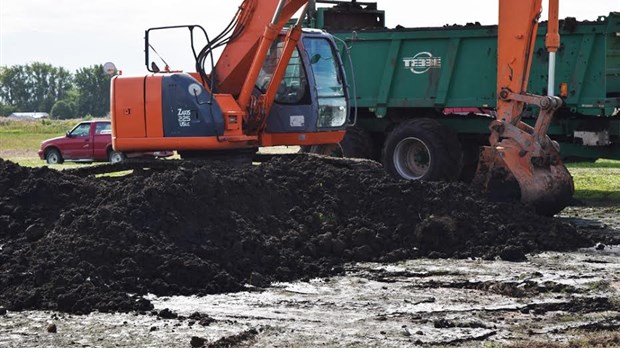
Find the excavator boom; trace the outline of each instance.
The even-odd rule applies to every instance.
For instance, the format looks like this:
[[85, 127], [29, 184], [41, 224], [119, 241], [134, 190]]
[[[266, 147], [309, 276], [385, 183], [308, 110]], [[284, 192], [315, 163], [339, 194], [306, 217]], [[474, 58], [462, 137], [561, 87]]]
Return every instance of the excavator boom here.
[[233, 95], [240, 95], [242, 86], [238, 81], [246, 81], [254, 60], [265, 58], [266, 51], [269, 47], [269, 42], [265, 41], [265, 36], [273, 41], [290, 18], [309, 1], [305, 0], [286, 0], [274, 1], [244, 0], [240, 7], [241, 15], [234, 31], [240, 33], [226, 45], [215, 67], [218, 93], [225, 93]]
[[[554, 215], [570, 203], [574, 189], [572, 177], [562, 162], [558, 145], [546, 135], [555, 111], [562, 105], [562, 100], [554, 96], [542, 96], [527, 94], [527, 87], [539, 17], [541, 12], [542, 0], [499, 0], [498, 58], [497, 81], [497, 118], [491, 124], [490, 146], [484, 147], [481, 153], [478, 169], [474, 183], [478, 185], [494, 199], [503, 200], [514, 200], [516, 195], [522, 202], [534, 206], [538, 213], [546, 215]], [[557, 32], [558, 8], [558, 0], [550, 0], [549, 33], [547, 37], [547, 47], [554, 53], [559, 45], [559, 36]], [[539, 111], [535, 126], [530, 126], [521, 121], [521, 115], [526, 104], [536, 107]], [[552, 76], [553, 66], [550, 66], [550, 76]]]

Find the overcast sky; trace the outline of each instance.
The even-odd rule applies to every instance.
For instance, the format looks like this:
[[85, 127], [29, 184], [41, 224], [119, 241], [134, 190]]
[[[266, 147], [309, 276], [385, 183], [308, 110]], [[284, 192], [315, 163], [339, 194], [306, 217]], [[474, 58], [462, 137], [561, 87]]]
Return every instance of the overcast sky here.
[[[71, 71], [83, 67], [112, 61], [126, 75], [140, 75], [146, 72], [144, 65], [144, 30], [150, 27], [186, 24], [201, 24], [212, 37], [220, 33], [231, 19], [241, 0], [181, 0], [173, 1], [151, 0], [147, 1], [117, 0], [0, 0], [0, 64], [5, 66], [27, 64], [37, 61], [64, 67]], [[476, 21], [486, 24], [497, 24], [498, 0], [377, 0], [379, 8], [385, 10], [388, 28], [399, 24], [407, 27], [440, 26], [447, 24], [463, 24]], [[620, 0], [560, 0], [560, 18], [571, 16], [581, 20], [593, 20], [612, 11], [620, 11]], [[176, 42], [162, 41], [167, 47], [154, 46], [166, 60], [171, 59], [166, 50], [185, 50], [190, 46], [185, 36], [178, 32], [175, 37]], [[186, 62], [168, 61], [173, 68]]]

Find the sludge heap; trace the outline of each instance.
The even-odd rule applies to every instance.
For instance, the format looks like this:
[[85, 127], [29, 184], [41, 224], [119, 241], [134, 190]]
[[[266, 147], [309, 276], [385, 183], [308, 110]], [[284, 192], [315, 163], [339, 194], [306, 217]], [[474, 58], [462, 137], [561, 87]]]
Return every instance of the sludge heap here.
[[241, 290], [247, 282], [264, 287], [271, 281], [330, 275], [342, 270], [341, 264], [351, 261], [393, 261], [416, 257], [490, 258], [516, 251], [520, 254], [545, 250], [566, 250], [593, 244], [572, 227], [556, 220], [537, 216], [521, 205], [488, 203], [462, 184], [408, 182], [389, 179], [378, 164], [308, 156], [296, 156], [292, 158], [277, 158], [258, 166], [231, 168], [218, 164], [202, 165], [191, 162], [181, 163], [176, 169], [159, 172], [143, 172], [116, 178], [81, 177], [46, 168], [24, 168], [0, 158], [0, 305], [10, 310], [49, 309], [71, 312], [148, 310], [152, 305], [140, 296], [150, 292], [159, 295], [198, 295]]

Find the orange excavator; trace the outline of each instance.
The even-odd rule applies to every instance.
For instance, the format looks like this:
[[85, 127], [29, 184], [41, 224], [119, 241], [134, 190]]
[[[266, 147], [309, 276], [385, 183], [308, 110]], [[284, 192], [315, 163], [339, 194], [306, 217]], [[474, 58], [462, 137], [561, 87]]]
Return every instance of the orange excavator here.
[[[230, 25], [218, 36], [210, 40], [204, 29], [197, 25], [187, 26], [192, 38], [195, 32], [203, 32], [208, 44], [197, 53], [192, 42], [197, 72], [188, 73], [164, 70], [149, 62], [149, 32], [172, 27], [153, 28], [146, 31], [145, 39], [146, 63], [151, 74], [138, 77], [115, 76], [112, 81], [111, 112], [113, 127], [113, 147], [118, 151], [176, 150], [184, 157], [203, 156], [218, 154], [231, 157], [246, 150], [252, 153], [260, 146], [337, 144], [342, 140], [348, 119], [349, 97], [342, 65], [332, 36], [322, 31], [300, 28], [309, 1], [292, 0], [252, 0], [244, 0]], [[491, 123], [490, 146], [483, 148], [475, 182], [496, 198], [508, 194], [513, 200], [517, 195], [523, 202], [534, 205], [539, 213], [551, 215], [559, 211], [570, 201], [573, 191], [572, 178], [561, 161], [558, 147], [546, 134], [554, 112], [563, 102], [555, 96], [539, 96], [527, 94], [527, 86], [542, 0], [499, 0], [498, 85], [497, 119]], [[558, 0], [551, 0], [547, 48], [553, 52], [559, 47], [558, 22]], [[532, 104], [541, 109], [536, 124], [533, 128], [520, 120], [525, 104]], [[302, 15], [295, 25], [283, 32], [284, 25], [303, 7]], [[217, 64], [213, 64], [213, 49], [225, 46]], [[206, 74], [205, 64], [211, 58], [211, 73]]]
[[[477, 173], [474, 183], [481, 185], [491, 198], [512, 200], [517, 196], [523, 202], [534, 206], [538, 213], [545, 215], [553, 215], [565, 207], [572, 199], [574, 188], [572, 177], [562, 162], [558, 145], [546, 135], [555, 111], [562, 105], [562, 100], [554, 95], [555, 53], [560, 45], [558, 25], [559, 0], [549, 0], [549, 12], [548, 31], [545, 44], [550, 54], [549, 67], [548, 96], [527, 94], [527, 88], [539, 18], [541, 14], [542, 0], [499, 0], [497, 94], [498, 98], [496, 119], [490, 123], [490, 145], [482, 149]], [[533, 128], [521, 121], [521, 115], [526, 104], [535, 106], [540, 110]]]
[[[203, 28], [197, 25], [151, 28], [145, 32], [146, 65], [151, 74], [137, 77], [115, 76], [111, 84], [111, 107], [113, 146], [117, 151], [140, 151], [150, 149], [176, 150], [182, 157], [206, 157], [213, 155], [232, 157], [240, 153], [254, 153], [258, 147], [278, 145], [305, 145], [337, 143], [343, 138], [348, 117], [348, 97], [344, 73], [332, 36], [322, 31], [302, 29], [300, 20], [288, 30], [283, 30], [288, 21], [303, 7], [304, 13], [308, 0], [244, 0], [230, 24], [220, 35], [211, 39]], [[197, 72], [170, 71], [167, 66], [162, 72], [154, 62], [149, 62], [149, 53], [151, 49], [157, 53], [149, 41], [149, 36], [154, 30], [187, 28], [190, 33]], [[194, 36], [204, 34], [207, 44], [198, 51], [194, 46]], [[225, 46], [219, 60], [214, 65], [213, 50]], [[206, 72], [208, 62], [212, 63], [210, 74]]]

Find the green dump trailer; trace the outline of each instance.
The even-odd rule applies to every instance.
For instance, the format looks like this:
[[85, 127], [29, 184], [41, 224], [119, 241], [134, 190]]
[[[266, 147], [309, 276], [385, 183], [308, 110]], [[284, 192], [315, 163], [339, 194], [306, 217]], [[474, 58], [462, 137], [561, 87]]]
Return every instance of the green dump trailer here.
[[[351, 127], [338, 150], [348, 157], [359, 157], [380, 160], [391, 174], [411, 179], [439, 180], [470, 179], [476, 170], [479, 146], [488, 145], [489, 123], [493, 119], [496, 100], [497, 26], [483, 26], [476, 23], [459, 26], [448, 26], [433, 28], [405, 28], [385, 29], [383, 12], [375, 4], [343, 1], [324, 1], [337, 6], [315, 8], [309, 18], [309, 26], [327, 30], [339, 39], [351, 94], [352, 116], [356, 125]], [[560, 21], [561, 46], [557, 54], [555, 93], [563, 98], [564, 106], [557, 112], [548, 134], [561, 145], [561, 155], [567, 160], [620, 159], [620, 12], [614, 12], [595, 21], [580, 22], [570, 18]], [[547, 95], [548, 55], [544, 47], [546, 24], [541, 23], [535, 48], [528, 91], [536, 94]], [[533, 124], [537, 110], [527, 109], [523, 115], [524, 121]], [[309, 150], [324, 153], [334, 151], [334, 146], [318, 146]]]

